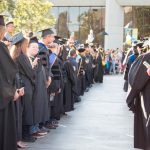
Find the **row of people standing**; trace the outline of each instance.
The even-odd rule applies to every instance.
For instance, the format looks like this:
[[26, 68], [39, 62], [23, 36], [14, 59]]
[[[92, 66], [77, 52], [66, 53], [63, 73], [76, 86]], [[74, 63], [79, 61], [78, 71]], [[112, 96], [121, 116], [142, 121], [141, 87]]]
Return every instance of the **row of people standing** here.
[[[45, 29], [41, 31], [42, 35], [40, 40], [33, 36], [27, 39], [21, 32], [10, 38], [12, 35], [8, 33], [4, 35], [4, 17], [0, 14], [0, 32], [1, 38], [0, 47], [1, 49], [0, 54], [1, 58], [0, 59], [0, 97], [1, 101], [0, 112], [0, 134], [0, 149], [5, 150], [16, 150], [17, 146], [23, 148], [27, 146], [21, 141], [28, 142], [34, 142], [39, 138], [46, 136], [51, 129], [56, 129], [61, 116], [66, 115], [66, 112], [73, 111], [75, 102], [80, 102], [81, 100], [80, 96], [89, 91], [93, 83], [98, 82], [103, 83], [103, 74], [102, 61], [100, 53], [93, 50], [94, 54], [92, 56], [89, 45], [80, 45], [79, 47], [75, 47], [74, 43], [70, 43], [68, 40], [57, 37], [51, 29]], [[13, 22], [7, 23], [7, 29], [9, 26], [13, 27]]]

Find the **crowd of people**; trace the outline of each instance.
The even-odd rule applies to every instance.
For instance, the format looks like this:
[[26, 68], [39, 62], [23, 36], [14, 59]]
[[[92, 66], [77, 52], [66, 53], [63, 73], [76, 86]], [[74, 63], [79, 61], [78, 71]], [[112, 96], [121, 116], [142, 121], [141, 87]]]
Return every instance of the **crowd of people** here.
[[32, 34], [25, 35], [21, 32], [17, 34], [13, 35], [15, 27], [13, 21], [10, 21], [5, 24], [3, 15], [0, 15], [0, 150], [17, 150], [17, 147], [22, 148], [27, 147], [26, 142], [35, 142], [37, 139], [42, 138], [48, 134], [51, 129], [56, 129], [59, 125], [59, 120], [63, 115], [67, 115], [66, 113], [74, 110], [74, 104], [81, 101], [81, 96], [91, 88], [94, 83], [103, 83], [104, 67], [105, 58], [103, 54], [103, 50], [95, 45], [85, 44], [78, 44], [72, 39], [66, 39], [55, 35], [51, 28], [42, 30], [40, 39]]
[[125, 82], [124, 85], [124, 92], [128, 92], [126, 101], [130, 111], [134, 112], [134, 148], [136, 148], [146, 150], [150, 150], [150, 91], [149, 93], [150, 87], [150, 38], [144, 38], [133, 43], [132, 47], [128, 49], [126, 56], [123, 63], [126, 67], [125, 68], [124, 78]]
[[124, 69], [123, 64], [123, 62], [125, 55], [123, 51], [124, 50], [122, 50], [118, 48], [117, 49], [111, 50], [107, 49], [109, 50], [106, 50], [104, 54], [105, 54], [105, 68], [104, 73], [107, 74], [111, 74], [109, 75], [114, 74], [122, 74]]
[[84, 93], [89, 91], [93, 84], [98, 83], [103, 83], [103, 75], [120, 74], [124, 73], [124, 92], [128, 91], [127, 102], [128, 107], [134, 114], [134, 140], [134, 147], [146, 150], [150, 150], [150, 112], [149, 91], [150, 85], [149, 81], [150, 75], [150, 39], [146, 38], [142, 40], [136, 41], [126, 54], [121, 49], [107, 50], [104, 51], [98, 44], [76, 42], [72, 36], [68, 39], [54, 34], [53, 30], [49, 28], [40, 31], [41, 35], [39, 38], [32, 33], [26, 34], [26, 35], [21, 32], [14, 35], [15, 26], [13, 21], [4, 22], [4, 16], [0, 14], [0, 150], [17, 150], [17, 148], [27, 148], [26, 142], [35, 142], [37, 139], [45, 137], [52, 129], [56, 129], [59, 125], [59, 121], [63, 115], [67, 115], [67, 112], [73, 111], [75, 108], [75, 103], [81, 102], [81, 97]]

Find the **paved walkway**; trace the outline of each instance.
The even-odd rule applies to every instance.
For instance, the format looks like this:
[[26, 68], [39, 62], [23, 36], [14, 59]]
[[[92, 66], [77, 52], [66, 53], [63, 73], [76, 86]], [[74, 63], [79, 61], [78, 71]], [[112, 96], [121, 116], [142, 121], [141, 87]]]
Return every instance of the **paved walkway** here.
[[28, 146], [31, 146], [26, 150], [133, 150], [133, 127], [132, 129], [133, 123], [133, 117], [132, 113], [128, 112], [128, 110], [125, 101], [126, 94], [122, 90], [123, 84], [123, 80], [122, 76], [105, 76], [104, 84], [97, 84], [93, 86], [89, 93], [86, 93], [82, 98], [82, 102], [77, 104], [76, 105], [76, 109], [72, 112], [65, 116], [61, 119], [59, 128], [56, 130], [52, 130], [45, 138], [41, 139], [34, 143]]

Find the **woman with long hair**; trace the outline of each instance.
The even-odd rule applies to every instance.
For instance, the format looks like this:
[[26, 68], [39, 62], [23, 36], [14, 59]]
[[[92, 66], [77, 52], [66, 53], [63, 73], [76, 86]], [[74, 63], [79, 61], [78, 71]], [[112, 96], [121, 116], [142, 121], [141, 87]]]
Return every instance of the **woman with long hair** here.
[[[24, 148], [28, 146], [22, 142], [22, 120], [23, 104], [23, 97], [20, 97], [15, 103], [15, 107], [16, 121], [17, 137], [17, 144], [18, 148]], [[17, 59], [21, 54], [26, 52], [27, 47], [28, 43], [28, 41], [26, 38], [25, 40], [23, 36], [22, 37], [22, 38], [13, 45], [10, 50], [10, 54], [12, 58], [16, 64], [17, 66]], [[15, 84], [17, 88], [23, 88], [24, 90], [24, 85], [21, 77], [19, 72], [19, 68], [18, 67], [18, 71], [16, 75], [16, 80]]]
[[15, 61], [17, 65], [19, 71], [19, 75], [21, 79], [22, 83], [23, 87], [24, 85], [25, 94], [22, 98], [22, 136], [22, 138], [20, 133], [21, 131], [21, 130], [18, 132], [20, 136], [18, 137], [18, 141], [22, 140], [21, 139], [26, 142], [34, 142], [36, 139], [31, 136], [30, 133], [30, 127], [34, 124], [33, 113], [33, 96], [35, 85], [35, 74], [34, 69], [33, 69], [29, 59], [27, 56], [27, 49], [29, 41], [26, 39], [24, 37], [22, 33], [18, 33], [15, 37], [16, 37], [16, 40], [14, 40], [13, 45], [14, 45], [10, 51], [10, 53], [12, 57]]

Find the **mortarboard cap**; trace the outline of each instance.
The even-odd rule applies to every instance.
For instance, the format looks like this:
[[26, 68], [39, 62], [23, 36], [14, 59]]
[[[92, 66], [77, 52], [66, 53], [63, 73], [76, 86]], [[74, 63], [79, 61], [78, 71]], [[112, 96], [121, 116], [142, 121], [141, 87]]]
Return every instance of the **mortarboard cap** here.
[[0, 14], [0, 24], [1, 26], [5, 26], [4, 17], [5, 15]]
[[136, 46], [142, 48], [143, 46], [143, 42], [142, 41], [138, 41], [136, 44]]
[[48, 35], [54, 34], [55, 33], [51, 30], [53, 29], [47, 28], [49, 29], [44, 29], [38, 32], [42, 32], [42, 35], [40, 36], [44, 37]]
[[61, 44], [61, 37], [56, 35], [55, 37], [55, 41], [54, 39], [53, 43]]
[[61, 39], [61, 37], [56, 35], [55, 38], [55, 40], [57, 40]]
[[55, 43], [62, 45], [66, 43], [67, 41], [67, 39], [63, 38], [62, 38], [59, 36], [55, 36], [54, 44]]
[[85, 49], [84, 44], [82, 44], [78, 47], [78, 51], [81, 53], [85, 51]]
[[17, 33], [16, 35], [14, 35], [12, 43], [12, 45], [14, 45], [24, 40], [25, 39], [22, 32]]
[[38, 43], [38, 38], [35, 36], [34, 36], [30, 38], [29, 44], [34, 43]]

